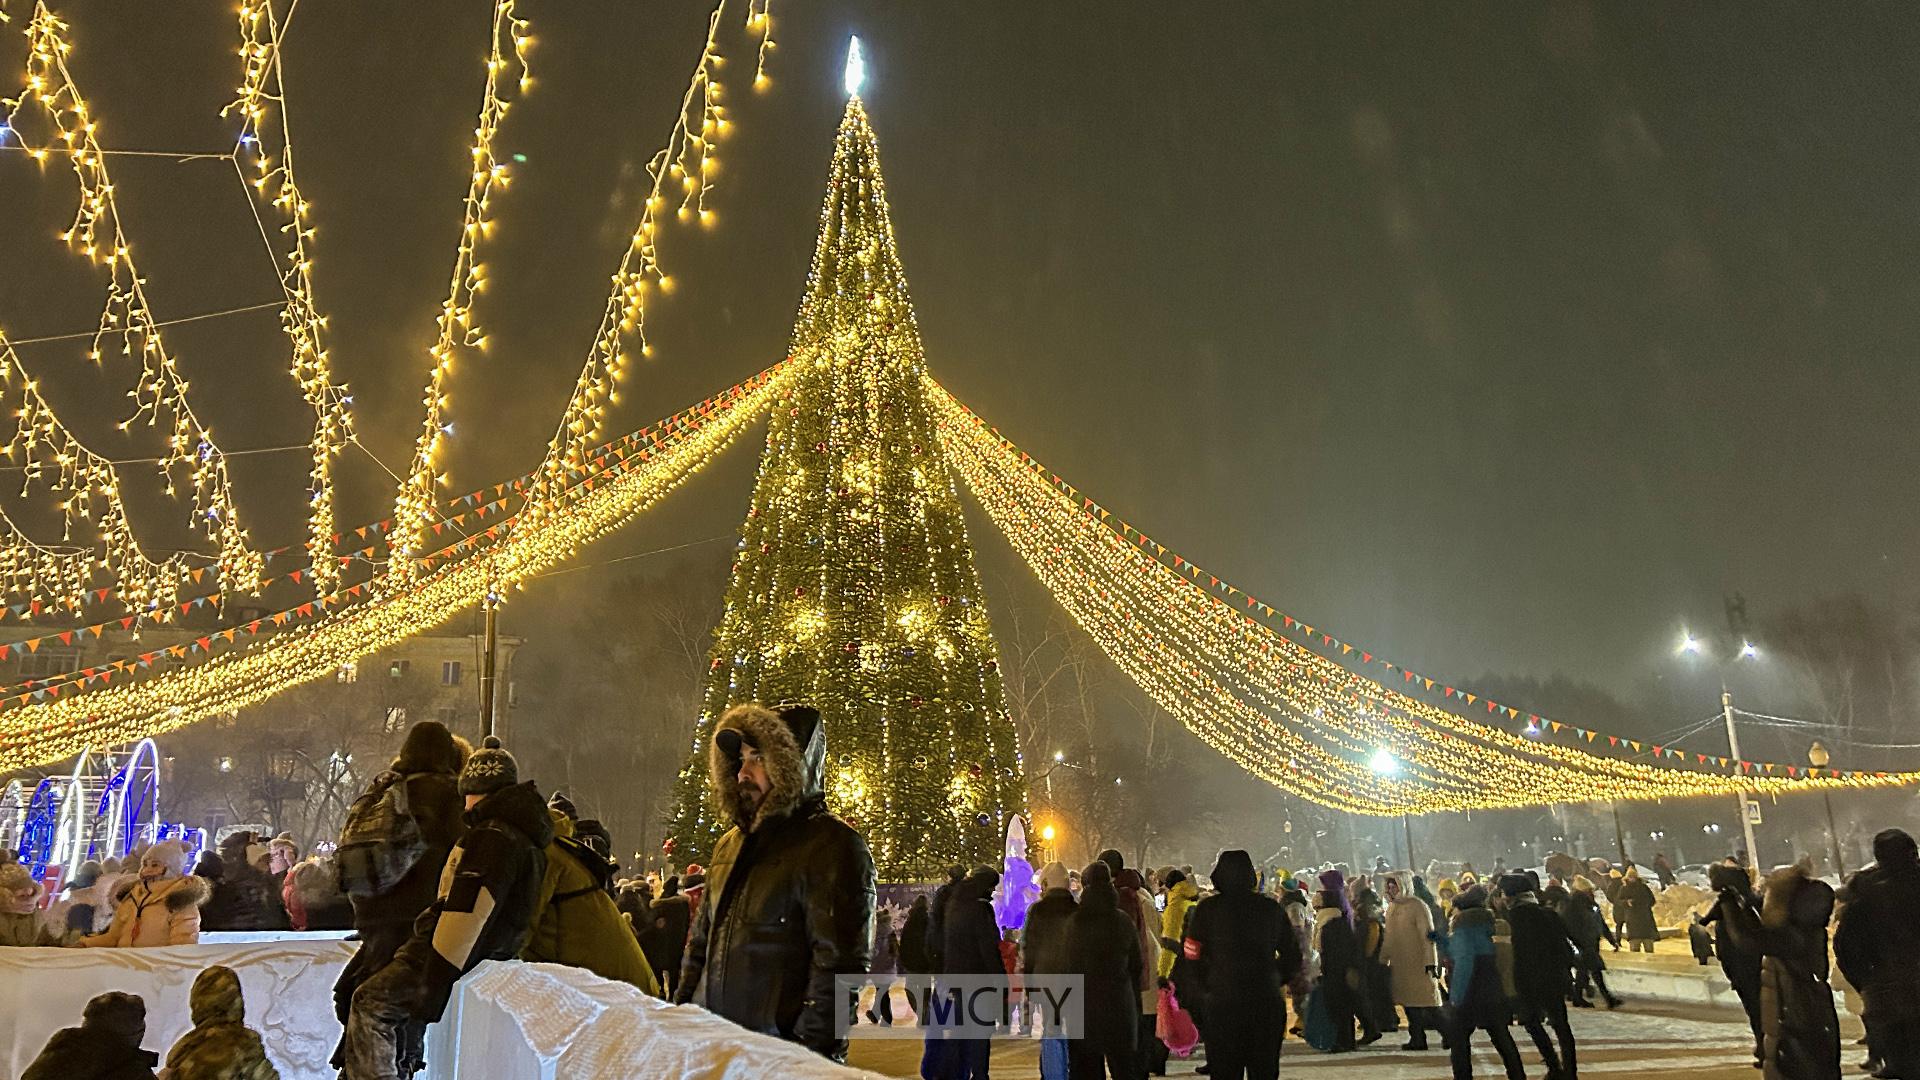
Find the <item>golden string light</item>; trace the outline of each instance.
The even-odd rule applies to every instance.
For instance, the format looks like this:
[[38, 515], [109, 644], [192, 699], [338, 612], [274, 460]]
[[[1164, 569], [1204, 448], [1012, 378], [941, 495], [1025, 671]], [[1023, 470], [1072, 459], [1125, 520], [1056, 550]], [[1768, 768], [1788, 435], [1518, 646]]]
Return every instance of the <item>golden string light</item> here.
[[[136, 538], [121, 498], [117, 468], [107, 459], [93, 452], [60, 421], [4, 333], [0, 333], [0, 406], [10, 409], [15, 423], [0, 452], [22, 472], [21, 495], [44, 483], [60, 500], [65, 540], [80, 547], [56, 550], [37, 543], [9, 517], [4, 526], [5, 541], [0, 546], [0, 593], [21, 595], [77, 611], [95, 590], [93, 580], [96, 569], [106, 569], [116, 582], [115, 594], [131, 611], [160, 613], [175, 603], [186, 568], [181, 555], [157, 562], [148, 556]], [[76, 535], [76, 531], [91, 529], [95, 535]]]
[[941, 437], [951, 461], [1039, 578], [1116, 664], [1200, 737], [1256, 775], [1302, 796], [1355, 812], [1378, 814], [1424, 813], [1610, 799], [1645, 799], [1750, 793], [1782, 794], [1820, 786], [1876, 787], [1920, 783], [1920, 774], [1849, 772], [1804, 780], [1765, 775], [1754, 769], [1717, 772], [1623, 760], [1506, 732], [1400, 694], [1279, 633], [1158, 558], [1161, 550], [1142, 535], [1118, 533], [1090, 500], [1077, 500], [1059, 490], [1060, 482], [929, 381], [926, 387], [942, 416]]
[[783, 364], [655, 427], [655, 435], [617, 467], [583, 478], [564, 492], [565, 513], [552, 514], [540, 530], [519, 530], [503, 522], [491, 547], [464, 541], [470, 556], [435, 560], [409, 581], [386, 575], [364, 586], [365, 600], [249, 648], [218, 654], [205, 662], [140, 681], [61, 695], [0, 713], [0, 771], [68, 759], [89, 746], [118, 745], [252, 705], [431, 629], [478, 601], [497, 576], [494, 559], [509, 560], [532, 574], [557, 566], [677, 489], [736, 439], [790, 384], [793, 366]]
[[[664, 204], [669, 178], [697, 179], [691, 187], [682, 182], [681, 215], [688, 214], [687, 197], [693, 197], [702, 224], [712, 224], [713, 214], [705, 201], [717, 164], [717, 143], [732, 126], [719, 103], [720, 83], [714, 71], [723, 61], [717, 44], [726, 0], [721, 0], [710, 14], [705, 41], [666, 143], [648, 162], [650, 187], [630, 242], [614, 275], [599, 329], [529, 493], [529, 525], [534, 524], [552, 486], [569, 470], [579, 467], [588, 448], [601, 432], [608, 408], [619, 400], [617, 387], [631, 361], [626, 342], [631, 339], [644, 357], [652, 354], [646, 338], [647, 303], [654, 290], [669, 290], [672, 282], [661, 267], [657, 247], [658, 212]], [[762, 62], [771, 39], [770, 0], [754, 0], [748, 5], [747, 30], [759, 34]], [[698, 125], [693, 124], [696, 98], [700, 101]]]
[[[210, 428], [197, 418], [187, 398], [188, 385], [164, 343], [124, 231], [104, 153], [97, 138], [97, 124], [68, 67], [67, 27], [39, 0], [29, 25], [25, 88], [21, 97], [5, 102], [16, 115], [23, 102], [32, 101], [52, 125], [60, 145], [53, 152], [66, 156], [80, 187], [75, 219], [62, 238], [71, 248], [108, 269], [108, 292], [89, 357], [98, 364], [108, 339], [117, 340], [122, 357], [138, 357], [142, 375], [129, 395], [135, 401], [135, 414], [120, 425], [124, 430], [140, 419], [154, 427], [164, 415], [170, 430], [160, 467], [169, 497], [177, 494], [176, 475], [184, 467], [191, 490], [195, 525], [216, 542], [221, 580], [238, 591], [252, 591], [264, 566], [261, 555], [253, 549], [234, 502], [226, 463]], [[50, 151], [44, 145], [28, 150], [35, 160], [44, 161]], [[118, 488], [102, 490], [106, 499], [118, 501]]]
[[[241, 123], [233, 166], [248, 191], [249, 205], [271, 256], [285, 267], [280, 282], [286, 301], [280, 321], [291, 347], [291, 372], [315, 418], [310, 445], [308, 554], [314, 591], [319, 594], [331, 593], [341, 577], [332, 551], [335, 520], [332, 469], [334, 458], [354, 435], [346, 387], [335, 383], [324, 341], [327, 320], [318, 310], [313, 289], [313, 206], [298, 187], [282, 71], [281, 24], [270, 0], [249, 0], [237, 9], [243, 76], [235, 100], [222, 109], [222, 117], [237, 115]], [[257, 194], [285, 217], [278, 230], [291, 238], [285, 254], [275, 249], [252, 197]], [[257, 175], [249, 182], [241, 171], [240, 155], [251, 148]]]
[[437, 470], [439, 451], [452, 426], [447, 416], [449, 378], [458, 351], [485, 349], [485, 335], [473, 315], [473, 302], [485, 283], [484, 266], [478, 259], [479, 244], [491, 229], [490, 206], [495, 189], [509, 185], [508, 166], [496, 157], [494, 143], [511, 103], [504, 86], [511, 70], [519, 70], [518, 87], [522, 95], [532, 86], [527, 57], [532, 44], [528, 21], [516, 16], [516, 0], [495, 0], [483, 99], [471, 150], [470, 183], [463, 204], [463, 218], [447, 297], [438, 316], [436, 342], [428, 349], [432, 366], [424, 394], [425, 417], [407, 472], [403, 475], [393, 514], [393, 572], [404, 577], [413, 574], [413, 555], [419, 550], [435, 504], [437, 485], [445, 479]]
[[931, 409], [921, 385], [926, 359], [890, 215], [877, 141], [859, 97], [851, 96], [837, 135], [813, 258], [788, 351], [799, 373], [776, 401], [712, 650], [705, 699], [679, 782], [671, 834], [691, 858], [703, 855], [728, 823], [709, 800], [702, 749], [718, 716], [733, 703], [801, 698], [837, 719], [832, 764], [825, 777], [835, 809], [865, 834], [883, 880], [915, 880], [949, 862], [969, 863], [999, 853], [1007, 816], [1022, 809], [1024, 786], [1012, 721], [1006, 711], [996, 651], [954, 478], [942, 459]]

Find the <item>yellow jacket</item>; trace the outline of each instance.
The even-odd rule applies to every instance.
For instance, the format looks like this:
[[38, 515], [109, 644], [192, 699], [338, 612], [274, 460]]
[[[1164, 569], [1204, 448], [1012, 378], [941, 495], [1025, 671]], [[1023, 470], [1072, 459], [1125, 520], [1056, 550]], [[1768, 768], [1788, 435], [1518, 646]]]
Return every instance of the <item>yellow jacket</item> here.
[[[1165, 908], [1162, 914], [1161, 929], [1162, 948], [1156, 971], [1161, 978], [1169, 978], [1179, 954], [1178, 948], [1183, 939], [1187, 913], [1198, 896], [1198, 890], [1190, 880], [1183, 879], [1167, 890]], [[1174, 948], [1165, 947], [1167, 940], [1176, 943]]]

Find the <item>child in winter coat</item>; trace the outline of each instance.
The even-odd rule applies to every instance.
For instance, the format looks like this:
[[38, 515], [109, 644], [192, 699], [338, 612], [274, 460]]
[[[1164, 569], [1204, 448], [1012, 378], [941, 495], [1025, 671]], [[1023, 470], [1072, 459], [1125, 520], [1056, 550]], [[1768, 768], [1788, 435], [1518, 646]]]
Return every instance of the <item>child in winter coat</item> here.
[[55, 928], [37, 906], [43, 887], [33, 879], [28, 867], [15, 863], [0, 867], [0, 946], [56, 947], [68, 944], [79, 936], [66, 934]]
[[243, 997], [238, 975], [230, 968], [215, 965], [200, 972], [189, 993], [193, 1028], [174, 1044], [166, 1059], [167, 1080], [278, 1080], [279, 1074], [266, 1056], [260, 1035], [245, 1026]]
[[115, 890], [113, 920], [104, 933], [83, 937], [77, 944], [87, 947], [151, 947], [197, 943], [200, 929], [200, 908], [211, 894], [204, 880], [184, 874], [186, 855], [181, 843], [170, 841], [152, 845], [141, 858], [138, 878], [120, 883]]

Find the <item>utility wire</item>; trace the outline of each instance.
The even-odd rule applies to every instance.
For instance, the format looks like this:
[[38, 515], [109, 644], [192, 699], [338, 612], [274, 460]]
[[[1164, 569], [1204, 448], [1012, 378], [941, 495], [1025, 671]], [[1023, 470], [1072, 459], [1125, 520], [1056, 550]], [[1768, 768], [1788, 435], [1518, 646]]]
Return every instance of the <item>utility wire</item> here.
[[[152, 325], [156, 327], [165, 327], [224, 317], [251, 312], [285, 307], [287, 301], [283, 298], [277, 300], [190, 315], [172, 319], [155, 321]], [[99, 336], [100, 331], [97, 329], [72, 333], [10, 339], [12, 345], [19, 346], [73, 340], [91, 339]]]

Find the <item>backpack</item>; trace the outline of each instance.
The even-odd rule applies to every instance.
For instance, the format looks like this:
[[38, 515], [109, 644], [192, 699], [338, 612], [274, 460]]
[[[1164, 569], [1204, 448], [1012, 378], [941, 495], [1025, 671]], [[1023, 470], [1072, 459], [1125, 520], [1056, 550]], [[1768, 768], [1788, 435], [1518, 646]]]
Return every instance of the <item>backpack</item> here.
[[350, 807], [335, 858], [341, 890], [353, 899], [365, 899], [389, 893], [420, 861], [428, 848], [409, 803], [406, 778], [390, 770], [382, 774]]

